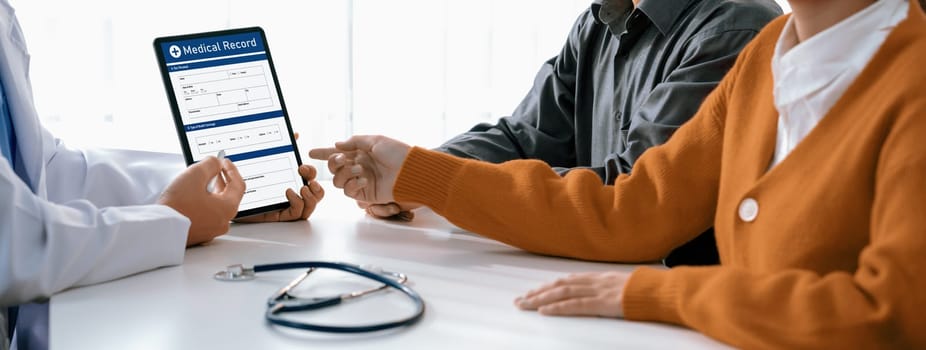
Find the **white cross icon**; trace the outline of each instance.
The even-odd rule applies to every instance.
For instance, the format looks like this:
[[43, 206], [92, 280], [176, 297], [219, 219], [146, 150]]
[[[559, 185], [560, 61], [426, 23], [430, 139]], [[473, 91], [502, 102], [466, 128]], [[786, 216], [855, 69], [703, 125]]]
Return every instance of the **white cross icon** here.
[[179, 58], [181, 55], [181, 51], [178, 46], [174, 45], [171, 45], [168, 50], [168, 51], [173, 58]]

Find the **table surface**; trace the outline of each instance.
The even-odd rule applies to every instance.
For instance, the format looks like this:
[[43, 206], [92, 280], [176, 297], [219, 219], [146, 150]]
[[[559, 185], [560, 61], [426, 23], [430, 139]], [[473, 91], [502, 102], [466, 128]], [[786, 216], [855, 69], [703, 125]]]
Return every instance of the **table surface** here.
[[[96, 285], [68, 290], [50, 299], [50, 342], [52, 349], [269, 349], [309, 348], [370, 349], [476, 348], [587, 349], [603, 348], [652, 349], [715, 349], [727, 347], [697, 332], [675, 326], [600, 318], [548, 317], [514, 308], [514, 297], [569, 273], [590, 271], [631, 270], [633, 265], [604, 264], [534, 255], [462, 230], [427, 209], [418, 210], [416, 219], [406, 224], [369, 218], [338, 190], [325, 183], [326, 197], [309, 221], [285, 223], [233, 224], [230, 233], [205, 245], [188, 249], [183, 265], [163, 268]], [[285, 329], [270, 325], [263, 319], [267, 297], [304, 271], [293, 270], [260, 274], [256, 280], [245, 282], [225, 282], [214, 280], [212, 274], [230, 264], [257, 264], [306, 260], [330, 260], [372, 265], [409, 275], [409, 285], [423, 296], [427, 306], [424, 318], [415, 326], [361, 335], [336, 335]], [[293, 319], [344, 325], [355, 325], [401, 318], [410, 314], [414, 306], [398, 292], [386, 292], [328, 309], [291, 315]], [[324, 271], [300, 284], [299, 295], [316, 296], [353, 290], [370, 284], [347, 275]]]

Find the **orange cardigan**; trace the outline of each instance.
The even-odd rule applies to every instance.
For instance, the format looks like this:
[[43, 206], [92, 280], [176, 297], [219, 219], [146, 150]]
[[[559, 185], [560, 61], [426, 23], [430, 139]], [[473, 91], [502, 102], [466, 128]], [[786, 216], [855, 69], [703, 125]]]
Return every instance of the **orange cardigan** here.
[[[598, 176], [589, 171], [575, 171], [562, 178], [541, 161], [523, 160], [496, 165], [414, 148], [402, 167], [394, 191], [396, 200], [425, 204], [461, 227], [536, 253], [604, 261], [637, 262], [656, 260], [714, 224], [722, 265], [709, 267], [681, 267], [668, 270], [637, 268], [625, 288], [623, 301], [626, 318], [684, 325], [740, 348], [926, 348], [926, 17], [917, 1], [911, 1], [909, 17], [897, 26], [863, 72], [821, 122], [780, 164], [768, 170], [774, 152], [778, 114], [773, 105], [771, 62], [775, 43], [787, 18], [774, 20], [743, 52], [734, 67], [693, 118], [664, 145], [650, 149], [637, 162], [631, 175], [618, 177], [615, 186], [603, 186]], [[755, 199], [755, 218], [739, 213], [745, 200]]]

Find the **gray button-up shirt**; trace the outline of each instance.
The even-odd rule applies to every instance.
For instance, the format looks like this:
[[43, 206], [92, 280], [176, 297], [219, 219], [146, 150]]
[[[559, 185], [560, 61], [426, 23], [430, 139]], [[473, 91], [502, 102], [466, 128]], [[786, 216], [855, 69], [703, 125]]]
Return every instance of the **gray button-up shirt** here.
[[594, 169], [606, 183], [612, 183], [619, 173], [628, 173], [639, 156], [650, 147], [664, 143], [678, 127], [693, 116], [703, 100], [734, 64], [737, 54], [765, 25], [783, 12], [773, 0], [643, 0], [635, 9], [631, 0], [602, 0], [591, 5], [575, 23], [561, 52], [542, 66], [535, 79], [533, 87], [511, 116], [500, 119], [496, 125], [480, 124], [440, 146], [437, 150], [463, 157], [479, 159], [496, 163], [516, 159], [541, 159], [562, 173], [572, 168], [582, 167]]

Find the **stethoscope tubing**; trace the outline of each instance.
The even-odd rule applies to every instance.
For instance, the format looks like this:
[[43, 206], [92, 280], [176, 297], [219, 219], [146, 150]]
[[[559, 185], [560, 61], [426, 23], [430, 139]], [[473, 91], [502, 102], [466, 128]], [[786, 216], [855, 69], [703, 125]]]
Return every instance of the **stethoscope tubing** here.
[[[415, 303], [416, 311], [410, 316], [403, 319], [375, 324], [355, 326], [335, 326], [314, 324], [289, 320], [278, 315], [281, 313], [306, 309], [297, 307], [288, 309], [283, 303], [270, 304], [264, 316], [268, 322], [275, 325], [297, 329], [312, 331], [343, 334], [372, 332], [413, 325], [423, 317], [426, 305], [420, 295], [409, 287], [385, 275], [369, 271], [360, 267], [343, 263], [319, 261], [305, 261], [258, 265], [253, 266], [254, 273], [291, 269], [327, 268], [346, 272], [368, 278], [398, 290], [407, 296]], [[315, 308], [339, 304], [343, 299], [340, 298], [331, 298]]]

